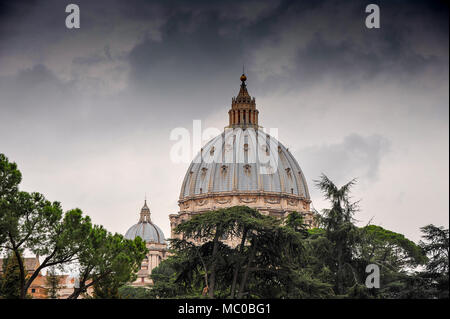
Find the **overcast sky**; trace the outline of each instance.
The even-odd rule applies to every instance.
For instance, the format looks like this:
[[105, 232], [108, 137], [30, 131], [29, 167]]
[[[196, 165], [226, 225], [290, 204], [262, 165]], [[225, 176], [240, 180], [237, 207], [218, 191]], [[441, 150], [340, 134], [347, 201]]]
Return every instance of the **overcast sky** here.
[[[449, 193], [449, 79], [448, 6], [442, 2], [424, 1], [376, 1], [381, 10], [381, 29], [365, 28], [365, 6], [372, 1], [95, 1], [0, 1], [0, 151], [17, 164], [23, 175], [22, 190], [42, 192], [49, 200], [61, 201], [64, 209], [79, 207], [97, 223], [122, 234], [137, 221], [146, 194], [150, 203], [151, 219], [170, 236], [169, 214], [178, 212], [177, 200], [188, 163], [173, 163], [168, 155], [175, 142], [169, 139], [171, 130], [179, 126], [192, 130], [192, 120], [202, 120], [202, 126], [222, 129], [227, 124], [231, 98], [238, 93], [243, 63], [247, 74], [249, 93], [256, 98], [260, 124], [267, 128], [278, 128], [278, 138], [294, 154], [307, 179], [314, 207], [319, 210], [328, 206], [312, 182], [323, 172], [340, 185], [357, 176], [353, 197], [360, 201], [361, 211], [356, 216], [361, 226], [370, 222], [401, 233], [416, 241], [420, 239], [419, 227], [431, 223], [448, 227]], [[77, 3], [81, 11], [81, 28], [68, 30], [65, 25], [67, 3]]]

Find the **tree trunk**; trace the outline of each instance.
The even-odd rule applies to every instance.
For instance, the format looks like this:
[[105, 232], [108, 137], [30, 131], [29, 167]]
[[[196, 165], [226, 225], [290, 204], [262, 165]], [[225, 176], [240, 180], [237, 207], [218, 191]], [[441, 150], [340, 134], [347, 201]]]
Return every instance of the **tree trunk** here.
[[342, 245], [343, 244], [339, 243], [337, 245], [337, 260], [338, 264], [337, 279], [337, 291], [339, 295], [342, 295], [343, 293], [343, 288], [342, 263]]
[[[239, 257], [239, 260], [234, 270], [233, 278], [231, 290], [231, 299], [234, 299], [236, 289], [237, 279], [239, 271], [241, 264], [241, 260]], [[241, 255], [243, 251], [246, 239], [247, 233], [247, 231], [244, 227], [243, 235], [240, 246], [239, 251], [239, 255]]]
[[55, 254], [57, 250], [53, 250], [53, 251], [50, 255], [45, 258], [43, 262], [34, 272], [28, 280], [24, 283], [24, 287], [25, 291], [25, 293], [39, 274], [42, 269], [48, 267], [46, 266], [55, 265], [62, 262], [47, 263]]
[[252, 245], [250, 254], [246, 269], [243, 275], [239, 288], [238, 296], [237, 296], [239, 299], [243, 297], [244, 293], [245, 286], [247, 281], [250, 270], [251, 263], [252, 263], [256, 253], [256, 248], [257, 242], [255, 238], [254, 240], [254, 244]]
[[213, 242], [212, 262], [210, 279], [209, 282], [210, 286], [209, 288], [208, 295], [210, 298], [214, 298], [215, 281], [216, 273], [216, 266], [217, 262], [216, 258], [218, 247], [218, 242], [221, 235], [219, 229], [216, 229], [216, 233]]
[[19, 251], [19, 247], [16, 247], [15, 242], [12, 237], [10, 232], [8, 232], [8, 234], [12, 247], [12, 249], [17, 260], [19, 266], [20, 274], [20, 299], [25, 299], [26, 295], [25, 280], [26, 270], [22, 259]]
[[14, 254], [16, 258], [19, 265], [20, 273], [20, 299], [25, 299], [26, 297], [26, 293], [27, 289], [25, 286], [25, 275], [26, 269], [25, 271], [23, 261], [18, 250], [16, 249], [14, 249]]
[[196, 249], [197, 254], [203, 266], [205, 273], [204, 278], [205, 282], [205, 286], [203, 290], [202, 295], [205, 295], [205, 297], [208, 293], [209, 288], [208, 279], [208, 270], [206, 264], [203, 259], [197, 247], [194, 244], [194, 246]]
[[66, 299], [77, 299], [79, 295], [83, 292], [84, 288], [84, 287], [82, 288], [74, 288], [74, 289], [73, 293]]
[[80, 287], [78, 288], [74, 288], [74, 292], [66, 299], [77, 299], [81, 293], [85, 292], [88, 288], [97, 282], [102, 278], [108, 275], [112, 271], [109, 271], [100, 276], [95, 280], [92, 279], [90, 283], [86, 285], [86, 281], [88, 280], [89, 276], [90, 273], [93, 268], [92, 266], [87, 266], [84, 271], [80, 281]]
[[88, 288], [98, 282], [102, 278], [106, 276], [111, 273], [110, 271], [100, 276], [97, 280], [93, 280], [88, 284], [86, 285], [84, 280], [81, 285], [81, 282], [80, 284], [80, 288], [74, 288], [74, 292], [66, 299], [77, 299], [81, 293], [86, 292]]

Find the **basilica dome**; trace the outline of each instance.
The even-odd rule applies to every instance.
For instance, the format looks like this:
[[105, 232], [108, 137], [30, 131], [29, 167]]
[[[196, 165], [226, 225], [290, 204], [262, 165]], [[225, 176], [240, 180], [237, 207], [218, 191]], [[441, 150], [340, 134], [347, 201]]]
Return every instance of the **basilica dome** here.
[[186, 174], [181, 188], [180, 199], [182, 201], [201, 195], [213, 195], [225, 192], [263, 192], [267, 194], [291, 194], [309, 200], [309, 193], [305, 178], [296, 160], [287, 148], [286, 148], [274, 138], [258, 128], [249, 127], [244, 129], [230, 129], [208, 142], [192, 162]]
[[166, 244], [164, 235], [162, 231], [158, 226], [151, 222], [150, 215], [150, 210], [147, 205], [146, 200], [142, 209], [141, 208], [140, 218], [137, 224], [134, 225], [129, 228], [125, 235], [125, 238], [133, 240], [138, 236], [142, 238], [145, 242], [149, 243], [153, 243]]
[[232, 98], [231, 108], [228, 112], [229, 124], [222, 133], [206, 143], [191, 163], [183, 180], [178, 203], [180, 208], [178, 214], [170, 214], [172, 237], [178, 237], [174, 232], [175, 227], [183, 221], [189, 219], [196, 214], [212, 210], [239, 205], [244, 205], [258, 210], [263, 214], [284, 218], [291, 212], [296, 211], [303, 215], [306, 223], [312, 225], [313, 221], [313, 214], [310, 210], [310, 197], [305, 177], [297, 161], [287, 148], [272, 135], [258, 124], [259, 112], [256, 108], [256, 100], [249, 95], [246, 84], [247, 77], [243, 74], [240, 78], [241, 84], [238, 95]]

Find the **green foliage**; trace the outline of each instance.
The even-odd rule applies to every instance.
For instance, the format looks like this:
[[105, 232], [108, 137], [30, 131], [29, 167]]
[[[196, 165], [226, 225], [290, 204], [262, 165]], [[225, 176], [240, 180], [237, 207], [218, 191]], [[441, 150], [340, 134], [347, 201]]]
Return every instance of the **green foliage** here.
[[[0, 208], [1, 250], [14, 253], [19, 262], [21, 298], [25, 298], [27, 290], [42, 269], [55, 265], [59, 265], [73, 261], [81, 248], [91, 226], [90, 217], [84, 217], [79, 209], [71, 210], [64, 214], [59, 203], [47, 201], [41, 193], [30, 193], [19, 191], [18, 185], [21, 180], [19, 171], [14, 163], [10, 163], [6, 157], [0, 154]], [[38, 268], [28, 277], [23, 262], [18, 257], [25, 248], [35, 254], [46, 257]]]
[[436, 275], [438, 276], [448, 274], [449, 270], [449, 229], [445, 229], [442, 227], [438, 227], [431, 224], [421, 228], [423, 235], [424, 241], [420, 241], [420, 245], [426, 254], [430, 256], [430, 261], [427, 265], [427, 272], [431, 275]]
[[164, 288], [156, 296], [175, 297], [181, 292], [185, 296], [204, 296], [208, 290], [208, 297], [231, 298], [299, 298], [307, 296], [311, 298], [321, 298], [331, 294], [330, 285], [312, 277], [312, 271], [305, 266], [308, 260], [306, 254], [305, 239], [308, 235], [302, 216], [295, 212], [291, 214], [284, 220], [262, 215], [258, 211], [245, 206], [237, 206], [208, 212], [196, 216], [178, 226], [176, 232], [183, 234], [184, 240], [171, 240], [175, 255], [167, 263], [169, 271], [162, 276], [152, 277], [158, 289]]
[[302, 237], [307, 237], [309, 233], [307, 228], [307, 224], [304, 223], [304, 219], [302, 215], [300, 213], [296, 212], [291, 212], [287, 217], [285, 221], [285, 223], [286, 227], [290, 227], [291, 228], [295, 231], [300, 233], [304, 236]]
[[[339, 189], [324, 176], [320, 186], [325, 188], [324, 192], [332, 204], [332, 208], [324, 211], [319, 217], [321, 228], [307, 229], [300, 214], [293, 212], [284, 220], [262, 215], [258, 212], [245, 206], [240, 206], [203, 213], [179, 225], [176, 230], [184, 239], [172, 240], [173, 255], [155, 268], [151, 276], [154, 283], [145, 298], [154, 298], [251, 298], [413, 298], [418, 295], [421, 279], [410, 272], [412, 268], [428, 262], [423, 249], [402, 235], [374, 225], [360, 228], [354, 225], [353, 215], [357, 210], [357, 205], [349, 201], [349, 192], [354, 180]], [[378, 264], [381, 269], [381, 289], [368, 289], [365, 285], [367, 264]], [[215, 280], [214, 289], [211, 293], [211, 280]], [[230, 238], [234, 238], [234, 244], [230, 245]], [[205, 287], [209, 288], [207, 295]]]
[[[323, 174], [317, 184], [331, 204], [331, 208], [323, 210], [319, 218], [321, 229], [313, 229], [308, 231], [308, 239], [310, 246], [312, 259], [310, 265], [317, 277], [326, 282], [334, 281], [334, 290], [338, 298], [400, 298], [408, 285], [413, 285], [411, 270], [416, 267], [425, 263], [427, 259], [420, 247], [400, 234], [385, 229], [379, 226], [371, 225], [360, 228], [355, 226], [353, 216], [358, 210], [358, 202], [351, 203], [349, 193], [356, 180], [351, 181], [341, 188], [337, 187]], [[375, 264], [380, 267], [381, 285], [380, 289], [369, 289], [365, 286], [366, 268], [368, 264]]]
[[0, 246], [4, 244], [7, 240], [7, 222], [3, 216], [5, 213], [5, 209], [10, 206], [10, 204], [13, 198], [18, 192], [18, 186], [21, 181], [22, 177], [20, 172], [17, 168], [17, 166], [15, 163], [11, 163], [5, 155], [0, 153], [0, 219]]
[[417, 280], [421, 283], [423, 290], [428, 298], [449, 298], [449, 229], [445, 229], [442, 227], [438, 227], [431, 224], [421, 228], [423, 235], [423, 240], [419, 244], [429, 258], [429, 261], [426, 266], [425, 270], [417, 275]]
[[93, 287], [93, 297], [96, 299], [120, 299], [119, 291], [119, 287], [125, 282], [120, 282], [117, 277], [111, 274], [105, 276], [100, 280], [96, 281]]
[[359, 229], [358, 241], [355, 245], [355, 251], [353, 263], [357, 273], [360, 282], [363, 282], [366, 275], [365, 268], [368, 264], [376, 264], [380, 267], [381, 281], [381, 289], [372, 290], [371, 295], [378, 298], [398, 298], [404, 291], [405, 285], [407, 285], [411, 274], [408, 273], [416, 267], [425, 263], [427, 259], [420, 247], [402, 235], [375, 225], [369, 225]]
[[84, 242], [83, 248], [77, 253], [78, 263], [78, 271], [80, 275], [80, 287], [75, 289], [73, 294], [69, 298], [73, 299], [78, 297], [82, 293], [86, 292], [90, 286], [94, 286], [94, 297], [101, 298], [119, 298], [118, 289], [126, 283], [135, 280], [137, 272], [140, 268], [141, 263], [147, 252], [144, 241], [139, 237], [133, 240], [126, 239], [120, 234], [112, 234], [101, 226], [94, 225]]
[[339, 188], [325, 175], [321, 175], [321, 179], [315, 182], [327, 200], [331, 202], [331, 208], [322, 210], [322, 214], [318, 220], [325, 230], [325, 237], [328, 242], [322, 242], [326, 247], [329, 254], [324, 261], [323, 267], [329, 268], [334, 275], [335, 280], [334, 285], [334, 290], [337, 295], [344, 295], [347, 289], [357, 283], [356, 280], [354, 270], [351, 264], [353, 246], [357, 240], [357, 228], [354, 224], [353, 216], [358, 209], [358, 202], [351, 203], [349, 194], [352, 186], [357, 182], [353, 180]]
[[308, 234], [308, 237], [315, 237], [324, 236], [325, 234], [325, 230], [323, 228], [319, 228], [315, 227], [317, 228], [311, 228], [307, 230]]
[[400, 268], [407, 266], [413, 267], [424, 263], [428, 260], [420, 247], [405, 237], [404, 235], [387, 230], [379, 226], [373, 225], [369, 225], [360, 229], [361, 254], [364, 255], [367, 261], [371, 261], [383, 263], [389, 262], [391, 267]]
[[[179, 253], [161, 262], [158, 267], [154, 268], [150, 276], [153, 282], [149, 295], [152, 298], [187, 298], [200, 297], [202, 292], [204, 274], [197, 266], [199, 261], [197, 256], [190, 256], [189, 254]], [[186, 270], [191, 266], [195, 267], [192, 272]]]
[[[112, 235], [100, 226], [92, 226], [90, 218], [83, 215], [81, 209], [74, 209], [63, 213], [60, 203], [47, 201], [42, 194], [24, 192], [19, 190], [21, 175], [15, 163], [10, 163], [4, 155], [0, 153], [0, 252], [6, 252], [15, 256], [19, 271], [14, 271], [15, 276], [9, 275], [7, 282], [12, 281], [20, 286], [20, 298], [25, 298], [27, 290], [43, 268], [47, 267], [60, 266], [77, 261], [81, 276], [81, 287], [75, 290], [71, 297], [75, 298], [86, 291], [88, 287], [95, 284], [95, 295], [104, 298], [118, 297], [118, 287], [133, 279], [147, 250], [143, 241], [139, 237], [133, 241], [124, 239], [122, 235], [116, 234]], [[28, 274], [20, 255], [25, 249], [44, 258], [40, 266], [33, 273]]]
[[[423, 241], [420, 241], [419, 246], [403, 238], [403, 236], [398, 234], [388, 234], [389, 242], [395, 242], [398, 247], [397, 252], [392, 255], [388, 254], [386, 260], [400, 260], [399, 262], [390, 264], [400, 264], [400, 270], [396, 271], [388, 269], [382, 272], [383, 286], [377, 294], [378, 297], [385, 298], [416, 299], [431, 299], [444, 298], [448, 299], [449, 295], [449, 261], [448, 257], [449, 245], [449, 230], [432, 225], [428, 225], [421, 228], [423, 235]], [[425, 265], [422, 270], [408, 272], [403, 270], [406, 266], [407, 270], [417, 264]]]
[[48, 287], [47, 294], [49, 298], [53, 299], [57, 299], [58, 297], [58, 291], [60, 287], [59, 281], [59, 277], [56, 272], [56, 267], [52, 265], [47, 272], [46, 279], [46, 284]]
[[146, 287], [135, 287], [124, 285], [118, 289], [119, 298], [122, 299], [151, 299], [152, 297], [150, 293], [150, 289]]
[[[317, 183], [331, 203], [331, 208], [323, 210], [317, 218], [320, 228], [307, 229], [300, 214], [293, 212], [284, 220], [262, 215], [257, 211], [245, 206], [238, 206], [200, 214], [179, 225], [176, 230], [184, 239], [172, 240], [173, 255], [152, 272], [154, 284], [147, 296], [157, 298], [201, 298], [207, 296], [211, 298], [411, 298], [419, 296], [419, 288], [425, 278], [413, 275], [410, 270], [427, 262], [424, 246], [420, 247], [402, 235], [371, 224], [361, 228], [355, 226], [353, 216], [358, 210], [357, 202], [351, 202], [349, 194], [354, 180], [338, 189], [325, 175]], [[366, 266], [370, 264], [380, 265], [382, 287], [377, 289], [365, 287]], [[433, 240], [433, 246], [427, 246], [429, 251], [437, 250], [435, 267], [430, 269], [443, 269], [447, 271], [443, 250], [448, 249], [448, 233], [446, 242]], [[441, 233], [440, 238], [446, 238]], [[230, 239], [234, 239], [232, 246]]]
[[18, 260], [14, 254], [10, 253], [3, 261], [3, 275], [0, 279], [0, 297], [7, 299], [16, 299], [20, 298], [21, 294], [20, 285], [20, 270]]

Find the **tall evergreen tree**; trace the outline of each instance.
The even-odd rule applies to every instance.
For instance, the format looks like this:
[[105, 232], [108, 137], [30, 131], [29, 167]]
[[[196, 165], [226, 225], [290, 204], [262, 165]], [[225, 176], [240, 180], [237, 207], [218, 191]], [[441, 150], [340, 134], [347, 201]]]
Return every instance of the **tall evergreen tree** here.
[[[17, 299], [21, 297], [20, 276], [21, 276], [20, 272], [19, 263], [17, 260], [16, 255], [9, 253], [3, 261], [3, 274], [0, 279], [0, 297], [7, 299]], [[21, 254], [19, 258], [22, 258]]]
[[46, 276], [47, 294], [47, 296], [51, 299], [57, 299], [58, 297], [58, 292], [60, 288], [60, 278], [57, 273], [56, 270], [55, 266], [53, 266], [48, 269]]
[[427, 292], [431, 298], [449, 298], [449, 229], [447, 229], [430, 224], [420, 228], [423, 233], [423, 239], [420, 243], [420, 245], [429, 258], [429, 262], [427, 263], [426, 268], [419, 276], [421, 278], [426, 282]]
[[356, 180], [352, 180], [339, 189], [326, 175], [322, 174], [320, 179], [315, 182], [324, 195], [324, 197], [331, 202], [331, 208], [322, 210], [322, 214], [319, 219], [321, 226], [325, 229], [326, 237], [330, 243], [330, 257], [332, 262], [329, 265], [331, 270], [335, 275], [335, 290], [337, 295], [345, 295], [347, 287], [357, 284], [354, 271], [351, 262], [353, 251], [353, 247], [357, 239], [357, 228], [354, 224], [354, 215], [358, 210], [358, 202], [350, 202], [350, 195], [351, 187], [355, 184]]

